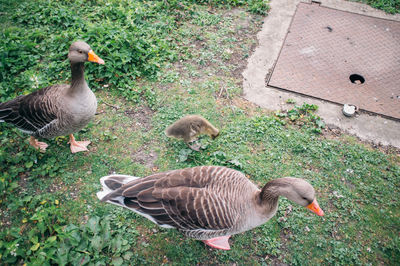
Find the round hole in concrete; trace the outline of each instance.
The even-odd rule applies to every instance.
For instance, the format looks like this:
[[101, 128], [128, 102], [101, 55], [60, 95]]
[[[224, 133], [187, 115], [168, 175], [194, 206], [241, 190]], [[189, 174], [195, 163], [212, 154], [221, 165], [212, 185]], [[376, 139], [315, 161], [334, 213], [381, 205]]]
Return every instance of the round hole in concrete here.
[[365, 82], [365, 78], [362, 76], [358, 74], [351, 74], [349, 77], [350, 81], [355, 84], [363, 84]]

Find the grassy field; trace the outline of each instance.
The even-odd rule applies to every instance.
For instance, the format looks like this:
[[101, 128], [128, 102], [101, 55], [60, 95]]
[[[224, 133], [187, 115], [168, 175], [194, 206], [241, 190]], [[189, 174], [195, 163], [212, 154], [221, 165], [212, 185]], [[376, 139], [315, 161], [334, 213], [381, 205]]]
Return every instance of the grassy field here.
[[[122, 1], [112, 0], [72, 1], [21, 1], [1, 0], [0, 74], [0, 100], [4, 101], [48, 85], [68, 81], [70, 74], [66, 58], [68, 47], [72, 41], [79, 39], [87, 41], [98, 55], [107, 62], [104, 66], [86, 63], [86, 79], [98, 98], [99, 105], [96, 117], [85, 129], [76, 134], [77, 139], [91, 139], [90, 152], [70, 154], [66, 136], [48, 140], [49, 148], [44, 154], [28, 146], [28, 137], [7, 124], [0, 124], [0, 188], [3, 192], [0, 197], [0, 261], [2, 265], [26, 264], [31, 265], [114, 265], [163, 264], [182, 265], [205, 264], [254, 265], [288, 264], [297, 265], [331, 264], [354, 265], [398, 265], [400, 261], [400, 162], [399, 151], [389, 147], [379, 147], [361, 142], [355, 138], [326, 128], [323, 122], [315, 113], [318, 106], [292, 102], [293, 109], [283, 112], [269, 112], [252, 105], [241, 97], [241, 73], [248, 57], [257, 43], [256, 36], [268, 7], [263, 1]], [[212, 250], [200, 242], [184, 237], [176, 231], [163, 229], [127, 210], [99, 202], [95, 194], [100, 189], [99, 178], [112, 172], [142, 176], [161, 171], [198, 165], [223, 165], [243, 171], [252, 181], [261, 186], [269, 180], [284, 176], [304, 177], [316, 188], [318, 201], [325, 213], [322, 218], [282, 198], [277, 215], [264, 225], [231, 238], [232, 251]], [[199, 152], [190, 150], [180, 141], [169, 139], [162, 133], [167, 126], [184, 114], [202, 114], [221, 130], [220, 136], [213, 141], [205, 136], [199, 139], [203, 149]]]

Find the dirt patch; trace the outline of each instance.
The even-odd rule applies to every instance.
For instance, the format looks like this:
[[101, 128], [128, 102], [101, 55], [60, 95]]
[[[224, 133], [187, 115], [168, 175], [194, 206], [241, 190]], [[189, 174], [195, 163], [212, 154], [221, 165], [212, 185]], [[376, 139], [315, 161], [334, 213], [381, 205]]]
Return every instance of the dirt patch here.
[[[241, 86], [242, 78], [242, 73], [246, 66], [246, 58], [251, 55], [257, 46], [257, 39], [256, 35], [262, 23], [262, 17], [257, 15], [243, 15], [243, 10], [237, 9], [234, 9], [219, 15], [231, 18], [232, 24], [228, 26], [223, 23], [209, 26], [207, 30], [208, 33], [212, 32], [219, 36], [221, 41], [217, 41], [211, 39], [201, 31], [201, 27], [195, 25], [191, 25], [192, 31], [199, 32], [199, 38], [194, 38], [188, 43], [183, 44], [181, 56], [183, 59], [177, 62], [173, 65], [173, 69], [179, 73], [181, 77], [189, 75], [193, 83], [201, 82], [208, 79], [207, 70], [213, 73], [216, 69], [214, 76], [220, 75], [221, 66], [232, 66], [228, 75], [237, 79], [237, 84]], [[187, 65], [196, 66], [194, 70], [198, 71], [197, 75], [192, 76], [188, 73]], [[240, 46], [239, 43], [251, 43], [250, 48], [249, 45]], [[168, 89], [168, 86], [164, 86], [164, 89]], [[220, 49], [215, 49], [218, 45]], [[211, 56], [205, 56], [206, 53]]]
[[133, 161], [138, 163], [142, 165], [144, 165], [148, 168], [153, 169], [155, 166], [155, 161], [156, 161], [158, 157], [157, 153], [151, 150], [149, 151], [148, 147], [149, 146], [145, 145], [138, 150], [131, 153], [131, 157]]
[[125, 111], [124, 110], [124, 114], [136, 120], [136, 126], [141, 127], [149, 131], [152, 127], [151, 122], [152, 116], [153, 118], [154, 111], [149, 108], [150, 107], [144, 106], [140, 106], [134, 109], [129, 109]]
[[238, 50], [241, 48], [237, 46], [235, 51], [232, 51], [232, 55], [228, 63], [228, 64], [237, 66], [232, 73], [235, 78], [240, 79], [240, 82], [242, 82], [242, 74], [247, 65], [247, 59], [249, 55], [253, 54], [258, 44], [257, 33], [263, 22], [254, 16], [252, 17], [246, 17], [238, 21], [237, 24], [238, 25], [237, 30], [233, 36], [241, 43], [246, 42], [251, 42], [251, 46], [247, 51], [243, 50]]
[[20, 178], [18, 182], [18, 185], [20, 189], [21, 189], [19, 193], [21, 193], [21, 194], [26, 191], [27, 185], [28, 187], [28, 182], [29, 176], [25, 173], [21, 173], [19, 174]]
[[[245, 112], [247, 116], [252, 117], [253, 117], [260, 112], [257, 109], [258, 106], [257, 106], [253, 103], [249, 101], [242, 97], [236, 97], [232, 99], [233, 106], [234, 105], [239, 108]], [[262, 109], [261, 112], [262, 112], [266, 115], [270, 115], [271, 113], [271, 112], [265, 109]]]
[[[53, 179], [54, 181], [50, 184], [49, 185], [45, 191], [48, 193], [52, 193], [61, 192], [59, 200], [60, 200], [60, 202], [68, 200], [75, 200], [79, 197], [81, 192], [81, 188], [84, 184], [84, 183], [81, 177], [75, 182], [73, 186], [69, 186], [64, 183], [63, 181], [58, 178], [57, 179]], [[37, 194], [41, 193], [41, 191], [36, 191], [36, 195]], [[87, 172], [91, 174], [91, 171]]]
[[[381, 143], [376, 143], [371, 140], [370, 141], [361, 139], [361, 138], [357, 136], [352, 136], [367, 147], [371, 149], [377, 149], [386, 154], [395, 154], [400, 157], [400, 149], [393, 146], [382, 145]], [[346, 134], [345, 130], [343, 130], [338, 127], [334, 125], [327, 125], [325, 129], [322, 132], [323, 137], [327, 139], [338, 140], [343, 141], [343, 138]]]

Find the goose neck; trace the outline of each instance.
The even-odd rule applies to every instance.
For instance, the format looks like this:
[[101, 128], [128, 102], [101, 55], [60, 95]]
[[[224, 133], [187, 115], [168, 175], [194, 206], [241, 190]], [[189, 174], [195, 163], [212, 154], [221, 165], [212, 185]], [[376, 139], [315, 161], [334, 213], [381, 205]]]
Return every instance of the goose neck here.
[[286, 184], [282, 184], [277, 180], [273, 180], [269, 182], [262, 188], [262, 189], [259, 195], [259, 201], [261, 205], [268, 205], [272, 208], [275, 208], [278, 203], [278, 198], [284, 194], [281, 190], [285, 185]]
[[73, 63], [71, 61], [71, 85], [70, 90], [72, 93], [79, 90], [82, 90], [82, 88], [86, 88], [87, 87], [86, 82], [84, 76], [84, 64], [83, 62]]

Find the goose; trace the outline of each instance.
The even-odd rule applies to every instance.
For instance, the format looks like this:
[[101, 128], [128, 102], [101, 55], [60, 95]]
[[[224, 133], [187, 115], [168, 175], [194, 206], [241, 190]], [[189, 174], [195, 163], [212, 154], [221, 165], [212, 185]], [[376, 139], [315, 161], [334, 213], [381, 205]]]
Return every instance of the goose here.
[[194, 145], [189, 145], [189, 143], [195, 140], [198, 135], [203, 134], [208, 134], [214, 140], [219, 134], [219, 130], [212, 125], [208, 120], [203, 117], [199, 115], [187, 115], [176, 121], [165, 130], [166, 136], [171, 137], [178, 138], [182, 138], [187, 145], [192, 149], [199, 152], [199, 147]]
[[314, 188], [304, 179], [289, 177], [280, 178], [270, 181], [261, 189], [254, 184], [240, 171], [220, 166], [197, 166], [197, 167], [174, 170], [158, 173], [142, 178], [126, 175], [112, 174], [101, 178], [102, 191], [97, 192], [97, 196], [102, 202], [106, 202], [127, 208], [147, 218], [158, 225], [165, 228], [174, 228], [181, 232], [188, 237], [203, 241], [207, 245], [216, 249], [229, 250], [230, 246], [228, 240], [231, 235], [240, 233], [251, 229], [263, 224], [273, 217], [277, 210], [279, 196], [283, 196], [296, 203], [309, 209], [319, 216], [325, 215], [316, 200]]
[[60, 84], [54, 85], [40, 89], [27, 95], [22, 95], [9, 101], [0, 104], [0, 122], [5, 122], [13, 124], [19, 129], [27, 134], [31, 135], [29, 142], [34, 148], [45, 151], [48, 146], [45, 142], [40, 142], [35, 138], [51, 138], [63, 135], [69, 135], [70, 151], [74, 153], [82, 151], [86, 151], [90, 141], [76, 141], [72, 133], [79, 131], [88, 123], [95, 114], [97, 107], [97, 101], [95, 96], [86, 83], [84, 76], [84, 64], [86, 61], [95, 62], [99, 64], [104, 64], [103, 60], [95, 54], [88, 44], [82, 41], [73, 42], [69, 49], [68, 58], [70, 62], [72, 76], [70, 85], [66, 84]]

